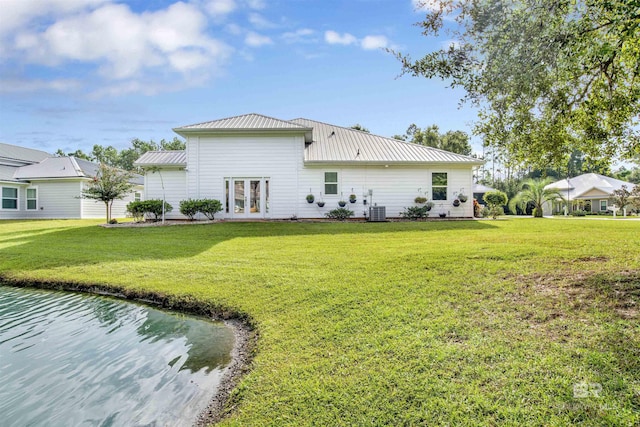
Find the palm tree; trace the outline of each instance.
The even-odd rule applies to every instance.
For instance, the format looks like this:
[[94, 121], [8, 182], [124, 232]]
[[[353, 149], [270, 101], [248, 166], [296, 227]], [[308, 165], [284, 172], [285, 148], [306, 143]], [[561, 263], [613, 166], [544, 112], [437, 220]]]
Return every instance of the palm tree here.
[[533, 212], [534, 217], [543, 217], [543, 206], [545, 202], [550, 202], [558, 198], [562, 199], [562, 195], [557, 189], [551, 188], [545, 189], [545, 187], [553, 181], [549, 178], [542, 180], [528, 179], [523, 182], [520, 192], [514, 196], [509, 203], [509, 207], [512, 212], [516, 212], [516, 207], [518, 207], [525, 212], [527, 204], [532, 203], [534, 207]]

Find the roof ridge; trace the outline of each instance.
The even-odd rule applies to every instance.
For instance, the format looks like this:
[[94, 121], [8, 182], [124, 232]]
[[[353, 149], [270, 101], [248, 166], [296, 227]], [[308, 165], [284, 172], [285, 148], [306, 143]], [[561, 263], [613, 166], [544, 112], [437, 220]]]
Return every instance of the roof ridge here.
[[306, 129], [305, 127], [296, 123], [286, 120], [258, 113], [249, 113], [245, 114], [241, 114], [224, 118], [197, 123], [178, 127], [177, 129], [192, 127], [213, 123], [226, 121], [249, 116], [258, 116], [267, 119], [290, 124], [301, 128], [302, 129]]

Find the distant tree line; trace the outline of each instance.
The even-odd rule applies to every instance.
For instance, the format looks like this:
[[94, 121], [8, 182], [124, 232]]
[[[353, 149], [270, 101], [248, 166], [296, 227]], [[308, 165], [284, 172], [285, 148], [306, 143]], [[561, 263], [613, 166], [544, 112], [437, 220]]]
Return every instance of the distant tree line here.
[[186, 145], [184, 141], [174, 136], [173, 140], [169, 141], [162, 139], [159, 143], [152, 140], [146, 141], [136, 138], [131, 141], [131, 147], [119, 150], [112, 146], [103, 146], [96, 143], [90, 153], [85, 153], [79, 149], [73, 152], [66, 153], [59, 148], [55, 154], [57, 156], [71, 156], [107, 165], [128, 171], [135, 171], [134, 162], [145, 153], [149, 151], [185, 150]]

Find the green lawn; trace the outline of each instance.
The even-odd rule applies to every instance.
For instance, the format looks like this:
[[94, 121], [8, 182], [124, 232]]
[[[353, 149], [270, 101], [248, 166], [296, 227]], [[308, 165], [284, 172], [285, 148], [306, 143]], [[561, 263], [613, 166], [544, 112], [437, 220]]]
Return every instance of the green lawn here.
[[[557, 425], [640, 425], [640, 221], [517, 219], [493, 221], [439, 221], [420, 223], [224, 223], [208, 225], [104, 229], [86, 221], [0, 221], [0, 273], [5, 279], [68, 282], [113, 286], [132, 292], [154, 292], [181, 301], [196, 300], [212, 307], [225, 307], [248, 316], [260, 333], [252, 368], [233, 395], [234, 412], [223, 425]], [[590, 397], [574, 397], [574, 384], [584, 383]]]

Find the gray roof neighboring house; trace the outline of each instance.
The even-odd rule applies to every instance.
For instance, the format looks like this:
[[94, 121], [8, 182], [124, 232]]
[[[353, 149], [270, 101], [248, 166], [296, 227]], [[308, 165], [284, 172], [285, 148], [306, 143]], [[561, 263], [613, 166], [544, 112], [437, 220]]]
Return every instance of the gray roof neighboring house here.
[[53, 156], [43, 151], [4, 143], [0, 143], [0, 165], [17, 166], [21, 166], [40, 162], [49, 157]]
[[[74, 158], [76, 157], [48, 157], [39, 163], [20, 167], [15, 170], [13, 178], [19, 181], [28, 181], [48, 179], [75, 178], [90, 178], [97, 175], [99, 168], [98, 164], [86, 160]], [[143, 185], [145, 179], [140, 175], [134, 174], [130, 182], [137, 185]]]
[[186, 157], [186, 152], [182, 150], [174, 150], [170, 151], [150, 151], [145, 153], [133, 163], [136, 166], [148, 166], [152, 165], [157, 166], [167, 166], [186, 167], [187, 162]]
[[495, 191], [495, 189], [491, 187], [487, 186], [478, 183], [474, 183], [476, 184], [473, 184], [473, 193], [485, 193], [491, 191]]
[[[256, 133], [266, 134], [272, 132], [293, 132], [304, 133], [306, 145], [304, 155], [305, 164], [324, 163], [367, 164], [449, 164], [480, 165], [485, 162], [475, 158], [445, 151], [430, 147], [376, 135], [352, 129], [307, 119], [282, 120], [257, 114], [248, 114], [214, 121], [174, 128], [175, 132], [183, 136], [191, 134]], [[178, 164], [177, 156], [169, 155], [165, 158], [158, 157], [160, 152], [153, 152], [147, 156], [142, 156], [135, 164], [140, 166], [151, 165], [164, 166]]]
[[613, 191], [618, 190], [624, 185], [630, 190], [636, 185], [632, 183], [623, 181], [613, 178], [593, 173], [587, 173], [573, 178], [565, 179], [549, 184], [544, 188], [554, 188], [561, 192], [563, 197], [567, 197], [572, 200], [579, 199], [589, 199], [603, 197], [607, 197], [613, 193]]

